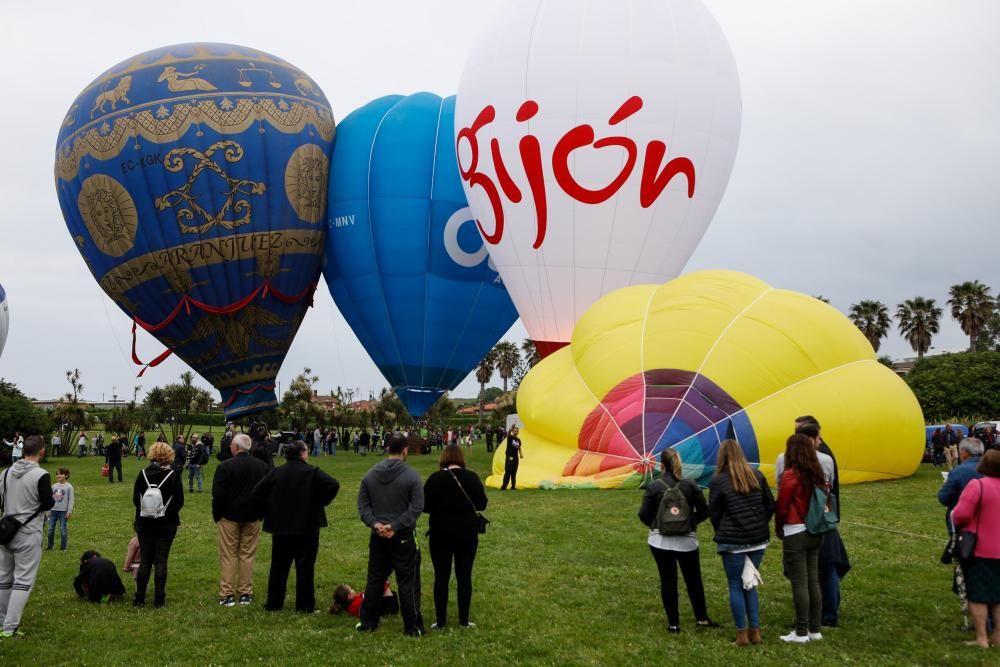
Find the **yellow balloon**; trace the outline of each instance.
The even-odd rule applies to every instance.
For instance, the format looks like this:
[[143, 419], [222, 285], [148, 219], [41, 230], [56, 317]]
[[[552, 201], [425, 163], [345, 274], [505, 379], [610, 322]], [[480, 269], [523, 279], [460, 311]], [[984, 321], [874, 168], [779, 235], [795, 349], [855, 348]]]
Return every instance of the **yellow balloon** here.
[[[658, 454], [668, 446], [681, 454], [685, 476], [707, 483], [713, 471], [720, 441], [735, 438], [749, 459], [769, 475], [799, 415], [813, 415], [822, 424], [822, 436], [837, 457], [841, 484], [911, 476], [921, 459], [924, 446], [924, 419], [913, 393], [892, 370], [879, 363], [869, 342], [843, 314], [814, 297], [772, 287], [750, 275], [729, 271], [706, 271], [686, 275], [663, 284], [628, 287], [604, 296], [581, 317], [574, 330], [571, 344], [538, 363], [521, 383], [517, 398], [523, 455], [517, 473], [517, 486], [543, 488], [636, 488], [656, 474]], [[499, 449], [487, 485], [499, 487], [504, 471], [504, 448]]]

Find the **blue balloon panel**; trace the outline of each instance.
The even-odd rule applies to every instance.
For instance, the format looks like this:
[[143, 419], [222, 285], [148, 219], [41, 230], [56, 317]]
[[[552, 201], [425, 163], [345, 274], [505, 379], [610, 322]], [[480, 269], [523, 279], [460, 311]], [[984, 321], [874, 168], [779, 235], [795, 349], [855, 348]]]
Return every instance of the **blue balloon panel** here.
[[380, 98], [346, 116], [339, 125], [333, 153], [329, 191], [329, 231], [324, 273], [335, 302], [371, 357], [413, 416], [420, 416], [446, 391], [452, 389], [475, 367], [518, 317], [498, 273], [493, 269], [463, 193], [454, 146], [454, 96], [443, 99], [427, 92], [408, 96], [393, 95]]
[[275, 407], [274, 379], [306, 311], [319, 276], [326, 233], [326, 186], [335, 127], [331, 108], [319, 87], [302, 71], [272, 55], [244, 47], [221, 44], [188, 44], [157, 49], [124, 61], [97, 78], [76, 98], [63, 122], [57, 143], [56, 186], [66, 224], [84, 259], [103, 289], [138, 325], [151, 332], [220, 391], [229, 418]]

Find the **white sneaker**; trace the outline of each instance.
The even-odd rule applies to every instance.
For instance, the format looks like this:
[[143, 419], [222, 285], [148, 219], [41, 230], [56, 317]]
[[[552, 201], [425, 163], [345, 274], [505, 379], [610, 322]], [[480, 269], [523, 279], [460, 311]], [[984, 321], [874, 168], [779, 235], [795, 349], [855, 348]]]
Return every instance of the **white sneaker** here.
[[812, 632], [808, 633], [808, 639], [811, 641], [822, 640], [823, 638], [822, 634], [819, 632]]
[[797, 635], [794, 630], [786, 635], [781, 636], [780, 639], [783, 641], [791, 643], [806, 643], [810, 641], [810, 635]]

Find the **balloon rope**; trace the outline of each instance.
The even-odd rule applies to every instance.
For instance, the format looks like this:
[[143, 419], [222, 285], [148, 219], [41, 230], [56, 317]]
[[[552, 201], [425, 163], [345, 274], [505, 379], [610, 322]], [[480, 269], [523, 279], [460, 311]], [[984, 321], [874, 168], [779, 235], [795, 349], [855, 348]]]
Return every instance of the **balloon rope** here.
[[934, 537], [921, 534], [913, 533], [891, 529], [883, 527], [847, 521], [841, 521], [840, 523], [848, 525], [883, 531], [886, 532], [938, 542], [945, 542], [944, 538], [940, 537]]

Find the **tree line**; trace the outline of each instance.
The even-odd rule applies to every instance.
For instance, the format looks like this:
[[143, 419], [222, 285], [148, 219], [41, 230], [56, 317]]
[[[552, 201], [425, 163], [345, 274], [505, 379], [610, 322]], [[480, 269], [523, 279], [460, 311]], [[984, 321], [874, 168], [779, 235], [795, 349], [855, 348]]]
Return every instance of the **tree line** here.
[[[991, 293], [991, 288], [976, 279], [951, 286], [946, 304], [949, 308], [951, 317], [958, 322], [962, 330], [969, 338], [969, 351], [973, 352], [1000, 349], [1000, 297], [994, 297]], [[935, 299], [917, 296], [906, 300], [896, 306], [895, 317], [899, 333], [905, 338], [920, 359], [930, 350], [933, 338], [939, 331], [944, 310], [938, 306]], [[877, 300], [864, 300], [851, 305], [848, 316], [871, 344], [876, 353], [889, 333], [893, 319], [887, 305]], [[816, 297], [827, 302], [824, 297]]]

